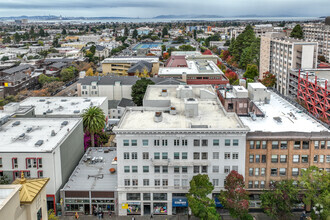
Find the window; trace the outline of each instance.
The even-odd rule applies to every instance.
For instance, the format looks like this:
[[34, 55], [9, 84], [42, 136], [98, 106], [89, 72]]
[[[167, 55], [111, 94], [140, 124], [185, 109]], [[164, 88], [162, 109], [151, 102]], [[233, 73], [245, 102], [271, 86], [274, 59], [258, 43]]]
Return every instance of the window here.
[[233, 153], [232, 158], [233, 159], [238, 159], [238, 153]]
[[198, 166], [194, 166], [194, 173], [199, 173], [199, 171], [200, 167]]
[[160, 179], [155, 179], [154, 182], [155, 187], [156, 186], [160, 186]]
[[143, 172], [145, 173], [149, 173], [149, 166], [143, 166]]
[[140, 193], [129, 193], [125, 194], [127, 195], [127, 200], [140, 200], [141, 199], [140, 195], [141, 197]]
[[138, 156], [137, 152], [132, 152], [132, 159], [137, 159], [138, 157]]
[[167, 146], [168, 144], [167, 140], [162, 140], [162, 146]]
[[304, 163], [308, 163], [308, 155], [302, 155], [301, 158], [301, 162]]
[[239, 140], [237, 139], [233, 139], [233, 146], [238, 146], [239, 144]]
[[188, 186], [188, 179], [182, 179], [182, 186]]
[[302, 145], [302, 149], [309, 149], [309, 141], [303, 141]]
[[256, 149], [260, 149], [261, 143], [260, 145], [260, 141], [256, 141], [255, 149], [256, 147]]
[[213, 139], [213, 146], [219, 146], [219, 139]]
[[213, 152], [213, 159], [219, 159], [219, 152]]
[[138, 186], [138, 179], [133, 179], [132, 182], [132, 186]]
[[265, 181], [260, 181], [260, 188], [265, 188]]
[[42, 168], [42, 158], [37, 158], [37, 166], [38, 168]]
[[286, 163], [287, 161], [287, 155], [280, 155], [280, 163]]
[[149, 179], [143, 179], [143, 185], [145, 186], [149, 186]]
[[143, 152], [143, 158], [144, 160], [148, 160], [149, 158], [149, 152]]
[[131, 140], [131, 146], [137, 146], [137, 140]]
[[160, 173], [160, 166], [155, 166], [154, 169], [154, 173]]
[[188, 159], [188, 153], [186, 152], [182, 152], [182, 159]]
[[324, 155], [320, 155], [319, 158], [319, 162], [322, 163], [324, 162]]
[[287, 141], [281, 141], [281, 149], [287, 149]]
[[124, 185], [126, 186], [130, 186], [130, 179], [124, 179]]
[[260, 174], [261, 176], [265, 176], [266, 172], [266, 168], [261, 168], [261, 173]]
[[230, 153], [229, 152], [225, 152], [224, 155], [224, 159], [230, 159]]
[[207, 160], [208, 158], [208, 153], [206, 152], [202, 152], [202, 160]]
[[261, 163], [262, 161], [262, 163], [266, 163], [266, 155], [262, 155]]
[[199, 160], [200, 158], [200, 153], [198, 152], [194, 152], [193, 157], [194, 155], [194, 160]]
[[256, 163], [260, 163], [260, 155], [255, 155], [255, 161]]
[[315, 149], [319, 149], [319, 141], [315, 141], [314, 144]]
[[298, 176], [299, 174], [299, 169], [297, 168], [292, 168], [292, 176]]
[[124, 159], [129, 159], [130, 157], [129, 156], [129, 152], [124, 152]]
[[271, 168], [271, 176], [277, 176], [277, 168]]
[[230, 172], [230, 166], [224, 166], [224, 173], [227, 174]]
[[330, 163], [330, 155], [327, 155], [326, 158], [326, 162], [329, 163]]
[[254, 184], [254, 188], [259, 188], [259, 181], [255, 181]]
[[154, 140], [154, 146], [159, 146], [160, 145], [160, 141], [158, 140]]
[[138, 171], [138, 167], [136, 166], [132, 166], [132, 173], [137, 173]]
[[301, 145], [301, 142], [299, 141], [295, 141], [294, 144], [294, 149], [300, 149]]
[[155, 152], [154, 155], [154, 159], [160, 159], [160, 153], [159, 152]]
[[27, 158], [26, 161], [26, 166], [27, 170], [28, 168], [32, 168], [33, 159], [31, 158]]
[[293, 155], [293, 163], [299, 163], [300, 156], [298, 155]]
[[279, 145], [278, 141], [272, 141], [272, 149], [279, 149]]
[[207, 173], [208, 171], [208, 167], [206, 166], [202, 166], [201, 171], [203, 173]]
[[249, 162], [252, 163], [254, 162], [254, 156], [255, 155], [251, 154], [249, 156]]
[[253, 188], [253, 181], [249, 181], [248, 184], [248, 188]]
[[330, 141], [327, 141], [327, 149], [330, 149]]
[[124, 166], [124, 173], [129, 173], [130, 171], [130, 166]]
[[174, 140], [174, 146], [179, 146], [179, 142], [181, 141], [177, 140]]
[[188, 167], [186, 166], [182, 166], [182, 173], [187, 173], [188, 171]]
[[229, 139], [225, 139], [225, 146], [230, 146], [231, 144], [231, 140]]
[[180, 186], [180, 179], [174, 179], [174, 186]]
[[219, 173], [219, 166], [213, 166], [212, 168], [212, 172], [215, 173]]
[[142, 145], [144, 146], [148, 146], [148, 140], [142, 140]]
[[267, 149], [267, 141], [262, 141], [262, 149]]
[[167, 200], [167, 193], [153, 193], [153, 200]]
[[278, 163], [278, 155], [272, 155], [271, 158], [271, 162], [274, 163]]
[[208, 140], [204, 139], [202, 141], [202, 146], [208, 146]]
[[163, 179], [162, 182], [163, 187], [164, 186], [168, 186], [168, 179]]
[[182, 146], [187, 146], [188, 145], [188, 141], [186, 140], [182, 140]]
[[286, 174], [286, 168], [279, 168], [279, 175], [281, 176], [285, 176]]
[[174, 173], [180, 173], [180, 167], [178, 166], [174, 166]]
[[162, 166], [162, 172], [164, 173], [168, 173], [168, 166]]
[[253, 174], [254, 168], [249, 168], [249, 176], [253, 176]]
[[38, 174], [38, 178], [43, 178], [44, 176], [43, 171], [40, 170], [36, 173]]
[[325, 141], [320, 141], [320, 147], [321, 149], [325, 149]]
[[196, 139], [194, 141], [194, 146], [200, 146], [200, 140]]
[[180, 155], [179, 152], [174, 152], [174, 159], [180, 159]]
[[314, 157], [313, 162], [316, 163], [318, 162], [318, 155], [314, 155]]
[[238, 171], [238, 166], [232, 166], [232, 170], [239, 172]]
[[129, 140], [123, 140], [123, 145], [125, 146], [129, 146]]
[[254, 149], [254, 141], [250, 141], [249, 143], [250, 145], [250, 149]]
[[14, 168], [18, 168], [18, 159], [16, 158], [12, 158], [12, 166], [13, 170]]
[[167, 152], [163, 152], [162, 155], [162, 159], [168, 159], [168, 153]]
[[143, 193], [143, 200], [148, 201], [146, 200], [151, 200], [151, 193]]
[[213, 186], [219, 186], [219, 179], [212, 179], [212, 182]]
[[2, 164], [2, 158], [0, 156], [0, 167], [4, 166]]

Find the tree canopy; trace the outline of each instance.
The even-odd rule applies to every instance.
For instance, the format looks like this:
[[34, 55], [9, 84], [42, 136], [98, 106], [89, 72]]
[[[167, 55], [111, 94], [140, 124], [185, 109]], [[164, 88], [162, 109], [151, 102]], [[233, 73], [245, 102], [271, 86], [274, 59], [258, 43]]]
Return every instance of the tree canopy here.
[[301, 28], [300, 24], [297, 24], [292, 30], [290, 36], [290, 37], [299, 39], [303, 39], [304, 38], [303, 33], [302, 26]]
[[62, 69], [60, 73], [61, 79], [62, 81], [66, 82], [71, 80], [74, 79], [77, 71], [75, 67], [67, 67], [69, 68]]
[[276, 76], [273, 74], [267, 71], [268, 72], [263, 73], [263, 79], [260, 81], [264, 86], [269, 87], [273, 87], [275, 85], [276, 81]]
[[142, 106], [143, 98], [145, 93], [148, 86], [148, 85], [152, 85], [155, 83], [152, 80], [144, 78], [139, 79], [141, 80], [136, 81], [136, 82], [132, 87], [132, 91], [131, 95], [134, 103], [139, 106]]
[[258, 67], [255, 65], [250, 64], [248, 65], [247, 66], [246, 72], [243, 75], [243, 77], [250, 79], [254, 81], [255, 78], [259, 76]]
[[213, 191], [214, 187], [210, 181], [208, 175], [205, 175], [199, 174], [195, 176], [194, 176], [190, 182], [190, 187], [189, 191], [187, 195], [189, 206], [190, 207], [193, 214], [195, 216], [203, 220], [213, 220], [219, 219], [219, 217], [216, 211], [215, 204], [214, 200], [213, 200], [208, 197], [207, 196]]
[[98, 132], [102, 131], [105, 125], [105, 117], [104, 113], [101, 108], [94, 106], [92, 106], [85, 110], [84, 111], [82, 115], [83, 120], [83, 124], [85, 131], [88, 131], [91, 135], [91, 146], [94, 147], [95, 147], [95, 141], [94, 134]]

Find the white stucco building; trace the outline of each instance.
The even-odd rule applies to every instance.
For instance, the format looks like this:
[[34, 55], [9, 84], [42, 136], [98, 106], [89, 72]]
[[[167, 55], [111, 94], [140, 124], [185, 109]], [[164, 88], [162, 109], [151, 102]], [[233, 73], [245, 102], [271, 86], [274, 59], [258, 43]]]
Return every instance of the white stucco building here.
[[215, 187], [212, 198], [223, 189], [225, 178], [231, 170], [236, 170], [244, 176], [245, 170], [245, 140], [248, 128], [244, 126], [235, 113], [227, 113], [224, 109], [211, 86], [203, 85], [186, 86], [182, 85], [169, 85], [165, 86], [154, 85], [147, 88], [142, 107], [131, 107], [126, 109], [119, 124], [113, 130], [116, 134], [118, 165], [118, 197], [119, 215], [128, 215], [132, 214], [145, 215], [169, 215], [183, 213], [187, 213], [188, 202], [185, 196], [189, 189], [189, 183], [193, 176], [199, 174], [207, 174]]

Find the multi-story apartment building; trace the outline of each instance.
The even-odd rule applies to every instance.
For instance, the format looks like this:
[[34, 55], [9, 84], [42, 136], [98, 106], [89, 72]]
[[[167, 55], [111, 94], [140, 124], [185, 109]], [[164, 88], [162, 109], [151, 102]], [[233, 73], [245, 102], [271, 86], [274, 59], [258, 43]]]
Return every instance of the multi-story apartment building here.
[[307, 25], [303, 27], [304, 39], [310, 41], [314, 41], [318, 42], [318, 51], [319, 55], [323, 55], [328, 62], [330, 62], [330, 25], [324, 24], [315, 24], [311, 25]]
[[104, 75], [111, 74], [124, 75], [128, 75], [127, 71], [133, 66], [139, 62], [140, 61], [144, 61], [148, 62], [152, 64], [152, 67], [151, 74], [156, 74], [158, 71], [160, 65], [158, 57], [142, 56], [137, 56], [135, 57], [116, 57], [108, 58], [102, 61], [102, 71]]
[[258, 198], [264, 188], [268, 189], [270, 182], [288, 179], [297, 179], [303, 170], [313, 165], [330, 172], [330, 134], [328, 129], [284, 99], [280, 95], [267, 90], [264, 94], [270, 97], [268, 101], [255, 101], [259, 109], [263, 112], [265, 116], [259, 117], [240, 117], [243, 123], [251, 129], [247, 134], [246, 139], [246, 160], [245, 179], [246, 187], [250, 192], [252, 198], [251, 207], [259, 207], [260, 203]]
[[275, 87], [282, 95], [287, 95], [288, 91], [289, 83], [289, 70], [292, 68], [297, 69], [316, 68], [317, 64], [318, 50], [318, 43], [305, 41], [289, 38], [285, 38], [278, 33], [267, 33], [266, 35], [261, 37], [260, 56], [259, 78], [262, 79], [264, 73], [268, 71], [271, 73], [276, 75], [276, 83]]
[[143, 107], [132, 107], [126, 110], [118, 126], [113, 129], [116, 135], [118, 164], [118, 197], [119, 215], [147, 215], [152, 213], [156, 215], [170, 215], [188, 212], [188, 203], [185, 195], [189, 189], [189, 182], [195, 174], [207, 174], [215, 188], [212, 195], [214, 199], [223, 187], [225, 178], [231, 170], [235, 170], [245, 176], [245, 159], [246, 135], [248, 128], [243, 125], [235, 113], [229, 113], [225, 111], [212, 87], [208, 85], [178, 86], [171, 85], [167, 86], [152, 85], [148, 87], [143, 102]]

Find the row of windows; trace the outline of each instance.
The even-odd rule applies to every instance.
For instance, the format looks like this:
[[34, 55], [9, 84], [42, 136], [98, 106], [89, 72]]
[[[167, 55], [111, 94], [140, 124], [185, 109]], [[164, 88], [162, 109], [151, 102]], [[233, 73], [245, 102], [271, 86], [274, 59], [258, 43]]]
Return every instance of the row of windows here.
[[[208, 156], [208, 152], [194, 152], [193, 155], [193, 159], [196, 160], [200, 160], [200, 159], [204, 160], [208, 160], [209, 158]], [[176, 160], [180, 159], [184, 160], [188, 159], [188, 152], [174, 152], [172, 157]], [[169, 158], [168, 153], [169, 152], [154, 152], [154, 156], [153, 159], [157, 160], [161, 159], [165, 159], [165, 160]], [[133, 159], [134, 160], [138, 159], [138, 154], [139, 153], [135, 152], [130, 153], [125, 151], [123, 155], [125, 160]], [[225, 152], [224, 155], [224, 159], [237, 159], [240, 157], [239, 156], [238, 152], [231, 153], [229, 152]], [[149, 152], [142, 152], [142, 157], [145, 161], [149, 159]], [[219, 159], [219, 152], [213, 152], [212, 154], [212, 158], [215, 159]]]
[[[153, 186], [159, 187], [160, 186], [168, 186], [169, 182], [168, 179], [155, 179], [153, 182]], [[124, 179], [124, 186], [139, 186], [139, 180], [137, 179]], [[181, 183], [181, 186], [188, 186], [188, 183], [189, 185], [188, 179], [183, 179], [180, 181], [180, 179], [174, 179], [174, 186], [180, 186], [180, 182]], [[150, 180], [148, 179], [143, 179], [143, 186], [151, 186]]]
[[[30, 171], [26, 170], [22, 170], [22, 171], [13, 171], [13, 180], [17, 179], [15, 178], [19, 178], [21, 177], [21, 173], [23, 172], [24, 173], [24, 177], [29, 178], [31, 177]], [[44, 172], [42, 170], [38, 170], [40, 171], [37, 171], [37, 177], [39, 178], [43, 178], [44, 176]], [[3, 176], [3, 172], [1, 170], [0, 175], [1, 176]]]
[[[201, 139], [194, 139], [193, 142], [193, 146], [209, 146], [209, 140], [205, 139], [199, 140]], [[161, 140], [157, 139], [153, 140], [153, 146], [168, 146], [168, 140], [166, 139]], [[176, 139], [174, 140], [173, 141], [173, 145], [176, 146], [186, 146], [188, 145], [188, 140], [182, 138], [180, 143], [180, 139]], [[225, 139], [224, 145], [227, 146], [238, 146], [239, 144], [239, 140], [237, 139], [232, 139], [234, 140], [229, 139]], [[134, 139], [133, 140], [129, 140], [125, 139], [127, 140], [123, 140], [123, 146], [137, 146], [138, 142], [137, 144], [138, 141]], [[220, 144], [220, 140], [218, 139], [213, 139], [213, 146], [219, 146]], [[144, 139], [143, 141], [142, 139], [142, 146], [149, 146], [149, 141], [148, 139]]]
[[266, 181], [249, 181], [248, 184], [248, 188], [265, 188]]
[[[26, 169], [31, 168], [35, 168], [39, 169], [42, 168], [42, 158], [26, 158], [25, 161], [26, 166], [25, 164]], [[18, 158], [12, 158], [12, 169], [18, 168]], [[0, 168], [3, 167], [3, 162], [1, 156], [0, 159]]]
[[[273, 176], [286, 176], [288, 175], [287, 170], [287, 168], [271, 168], [270, 171], [270, 175]], [[265, 176], [266, 174], [266, 168], [249, 168], [249, 176]], [[298, 176], [299, 174], [299, 168], [292, 168], [292, 176]], [[301, 168], [301, 170], [306, 170], [306, 168]]]
[[[266, 155], [250, 154], [249, 157], [249, 162], [252, 163], [266, 163]], [[308, 163], [309, 161], [309, 156], [307, 155], [293, 155], [292, 162], [295, 163], [300, 163], [298, 162], [304, 163]], [[282, 163], [286, 163], [287, 161], [287, 155], [271, 155], [271, 162], [274, 163], [278, 163], [278, 162]], [[325, 155], [314, 155], [314, 160], [313, 158], [314, 163], [324, 163]], [[326, 155], [326, 162], [329, 163], [330, 163], [330, 155]]]
[[[250, 149], [267, 149], [267, 141], [249, 141]], [[288, 141], [271, 141], [272, 149], [287, 149], [288, 147]], [[330, 149], [330, 141], [314, 141], [314, 148], [317, 149]], [[309, 141], [294, 141], [293, 149], [309, 149]]]
[[[143, 200], [156, 200], [156, 201], [163, 200], [167, 200], [167, 193], [153, 193], [153, 198], [151, 199], [151, 193], [143, 193]], [[125, 199], [130, 200], [141, 200], [141, 193], [128, 193], [126, 194], [127, 198]]]

